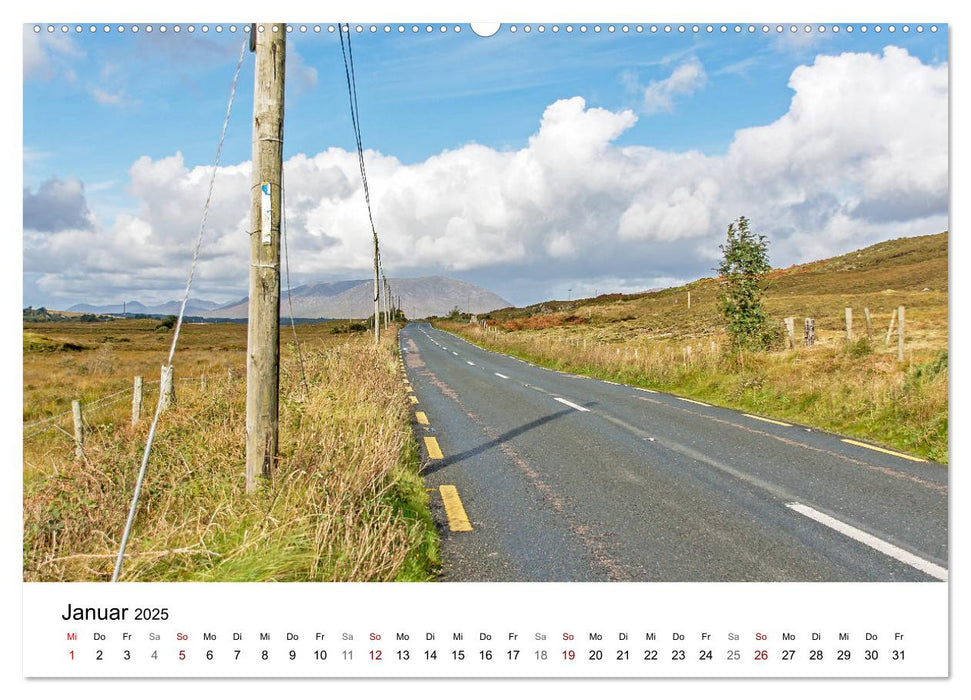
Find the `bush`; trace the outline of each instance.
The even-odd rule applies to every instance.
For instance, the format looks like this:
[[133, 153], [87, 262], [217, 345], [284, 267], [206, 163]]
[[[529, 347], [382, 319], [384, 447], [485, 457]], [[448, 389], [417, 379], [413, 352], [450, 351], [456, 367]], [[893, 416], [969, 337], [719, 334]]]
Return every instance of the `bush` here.
[[778, 328], [770, 328], [762, 302], [763, 282], [770, 269], [767, 252], [767, 241], [764, 235], [751, 233], [747, 219], [743, 216], [728, 226], [726, 245], [719, 246], [724, 257], [717, 271], [723, 279], [723, 288], [718, 297], [719, 307], [725, 319], [729, 336], [736, 349], [764, 350], [777, 344], [780, 334]]

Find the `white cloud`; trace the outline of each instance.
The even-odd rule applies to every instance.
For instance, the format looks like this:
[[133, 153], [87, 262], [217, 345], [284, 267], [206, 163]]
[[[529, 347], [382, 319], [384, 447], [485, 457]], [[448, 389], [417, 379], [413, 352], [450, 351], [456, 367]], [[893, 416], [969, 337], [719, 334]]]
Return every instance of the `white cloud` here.
[[73, 60], [84, 56], [84, 53], [70, 36], [61, 33], [33, 32], [33, 25], [25, 24], [23, 28], [23, 79], [51, 80], [60, 72], [69, 80], [72, 73], [70, 65]]
[[662, 80], [652, 80], [644, 90], [642, 101], [643, 112], [648, 115], [664, 112], [672, 112], [674, 108], [674, 98], [678, 96], [686, 96], [692, 94], [705, 85], [707, 76], [701, 62], [696, 58], [692, 58], [675, 69], [669, 77]]
[[[634, 113], [589, 107], [580, 96], [549, 104], [525, 148], [504, 152], [473, 143], [411, 165], [370, 150], [366, 156], [374, 212], [386, 269], [392, 275], [463, 272], [488, 282], [498, 292], [523, 303], [584, 284], [604, 293], [609, 280], [624, 281], [624, 289], [658, 280], [680, 280], [711, 273], [727, 224], [744, 213], [769, 240], [772, 262], [784, 265], [830, 255], [891, 237], [938, 232], [947, 226], [947, 65], [925, 65], [902, 49], [889, 47], [882, 53], [821, 56], [791, 73], [792, 102], [786, 114], [770, 124], [739, 130], [725, 155], [664, 151], [644, 146], [617, 146], [615, 140], [638, 121]], [[175, 296], [184, 282], [203, 206], [210, 168], [187, 166], [178, 154], [160, 159], [141, 158], [130, 168], [130, 194], [141, 202], [140, 209], [103, 227], [24, 231], [24, 272], [39, 274], [38, 288], [73, 301], [142, 296], [150, 300]], [[356, 154], [333, 147], [316, 155], [295, 155], [286, 162], [288, 243], [295, 282], [367, 276], [370, 267], [371, 243]], [[201, 294], [226, 299], [245, 295], [248, 264], [249, 162], [220, 168], [197, 284]]]
[[107, 91], [99, 88], [91, 88], [91, 96], [100, 104], [109, 105], [121, 105], [125, 99], [122, 91], [114, 92]]

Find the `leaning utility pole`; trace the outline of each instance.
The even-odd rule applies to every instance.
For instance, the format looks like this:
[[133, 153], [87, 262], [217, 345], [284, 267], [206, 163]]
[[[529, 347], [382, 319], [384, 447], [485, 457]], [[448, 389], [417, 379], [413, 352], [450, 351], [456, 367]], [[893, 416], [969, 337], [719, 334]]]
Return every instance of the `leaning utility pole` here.
[[255, 47], [254, 119], [252, 153], [251, 259], [249, 280], [248, 342], [247, 347], [246, 492], [254, 492], [259, 484], [259, 477], [270, 479], [278, 451], [280, 268], [280, 238], [286, 24], [251, 25], [251, 47]]
[[390, 302], [389, 285], [386, 277], [383, 276], [384, 303], [383, 304], [384, 326], [385, 330], [388, 330], [390, 319]]
[[379, 298], [379, 257], [378, 238], [375, 230], [373, 236], [374, 260], [373, 290], [374, 302], [374, 340], [376, 346], [379, 343], [380, 335]]

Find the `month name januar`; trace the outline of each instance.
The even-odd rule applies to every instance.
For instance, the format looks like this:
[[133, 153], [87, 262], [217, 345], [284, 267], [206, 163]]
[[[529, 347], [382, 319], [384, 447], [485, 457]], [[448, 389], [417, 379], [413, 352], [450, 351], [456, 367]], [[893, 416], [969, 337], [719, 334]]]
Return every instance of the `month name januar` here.
[[66, 611], [61, 617], [65, 620], [124, 620], [129, 609], [126, 607], [121, 608], [115, 607], [76, 607], [69, 603]]

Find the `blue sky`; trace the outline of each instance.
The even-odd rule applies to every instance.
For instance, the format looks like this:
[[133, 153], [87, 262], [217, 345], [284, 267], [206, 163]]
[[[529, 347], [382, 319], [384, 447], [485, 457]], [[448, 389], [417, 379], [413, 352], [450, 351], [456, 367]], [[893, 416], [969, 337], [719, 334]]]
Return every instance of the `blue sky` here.
[[[652, 31], [594, 31], [594, 24], [540, 33], [535, 24], [485, 38], [463, 31], [353, 34], [353, 43], [363, 136], [379, 226], [389, 239], [386, 263], [390, 275], [446, 274], [482, 284], [518, 304], [565, 295], [652, 287], [709, 274], [721, 233], [734, 216], [746, 214], [769, 235], [776, 265], [844, 251], [895, 235], [934, 233], [947, 227], [946, 27], [938, 31], [859, 31], [782, 31], [705, 32]], [[25, 28], [23, 111], [25, 215], [24, 304], [64, 307], [76, 302], [134, 298], [150, 301], [178, 297], [185, 271], [117, 276], [97, 262], [114, 257], [127, 266], [131, 240], [190, 248], [202, 209], [188, 213], [197, 198], [177, 199], [212, 161], [241, 41], [240, 33], [201, 31], [129, 31], [46, 33]], [[366, 276], [366, 229], [354, 231], [363, 202], [347, 167], [353, 143], [340, 45], [334, 33], [301, 33], [297, 24], [289, 41], [285, 156], [311, 159], [293, 164], [294, 208], [290, 245], [304, 252], [296, 266], [296, 282]], [[901, 120], [886, 120], [887, 142], [908, 141], [888, 156], [879, 143], [852, 155], [853, 162], [890, 160], [914, 181], [873, 187], [880, 171], [860, 170], [839, 181], [842, 149], [806, 155], [808, 166], [775, 201], [777, 208], [756, 219], [767, 184], [754, 180], [741, 192], [738, 168], [758, 167], [759, 154], [740, 155], [755, 142], [785, 138], [792, 149], [820, 123], [849, 144], [873, 117], [852, 104], [856, 79], [862, 90], [882, 79], [890, 91], [882, 110], [902, 110], [912, 98], [935, 101], [918, 133]], [[199, 295], [223, 301], [245, 295], [245, 263], [238, 275], [231, 270], [247, 249], [240, 238], [238, 256], [229, 250], [246, 208], [213, 223], [212, 277], [199, 279]], [[246, 52], [222, 161], [228, 169], [249, 161], [253, 60]], [[515, 168], [546, 175], [529, 197], [518, 198], [519, 181], [503, 175]], [[27, 215], [31, 212], [74, 206], [80, 209], [57, 220], [34, 224]], [[235, 202], [239, 193], [231, 174], [217, 179], [216, 197]], [[158, 212], [167, 205], [188, 211], [167, 231]], [[100, 249], [96, 260], [70, 255], [71, 245]], [[658, 179], [630, 184], [632, 171], [658, 171]], [[405, 201], [414, 189], [440, 193], [427, 202]], [[151, 201], [150, 182], [169, 193], [165, 203]], [[806, 96], [795, 113], [793, 75]], [[574, 158], [557, 163], [557, 138]], [[661, 193], [664, 167], [671, 168], [673, 185]], [[584, 173], [609, 162], [617, 168], [584, 178]], [[326, 185], [338, 170], [345, 174], [331, 194]], [[887, 219], [890, 199], [908, 203]], [[806, 117], [831, 108], [843, 116]], [[845, 59], [846, 54], [870, 55], [869, 61]], [[746, 141], [738, 133], [763, 128]], [[51, 264], [61, 254], [68, 270]], [[49, 205], [42, 196], [59, 192]]]

